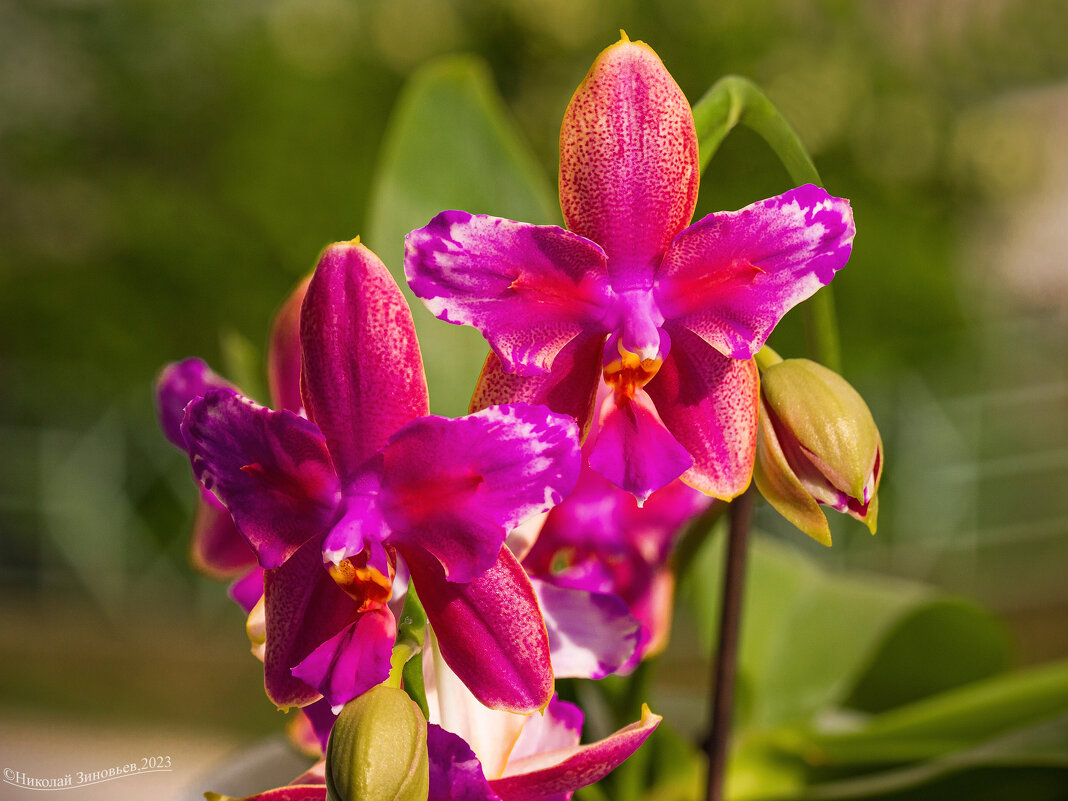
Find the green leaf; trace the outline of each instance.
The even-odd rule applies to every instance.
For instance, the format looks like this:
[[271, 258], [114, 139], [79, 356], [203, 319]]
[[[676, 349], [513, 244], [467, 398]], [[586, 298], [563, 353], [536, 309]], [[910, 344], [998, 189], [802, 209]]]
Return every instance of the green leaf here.
[[[731, 75], [718, 80], [693, 107], [693, 111], [699, 144], [701, 172], [705, 170], [724, 139], [734, 127], [742, 123], [762, 137], [779, 159], [796, 185], [810, 183], [822, 186], [820, 175], [795, 130], [755, 83], [741, 76]], [[840, 346], [832, 290], [825, 286], [803, 306], [806, 334], [812, 358], [841, 373]]]
[[[955, 685], [993, 675], [1008, 666], [1009, 648], [1004, 630], [990, 615], [971, 603], [943, 596], [923, 585], [876, 576], [831, 574], [790, 546], [756, 534], [751, 540], [739, 661], [739, 680], [748, 692], [748, 719], [742, 722], [757, 728], [770, 728], [784, 723], [807, 721], [818, 712], [854, 700], [863, 709], [881, 709], [892, 703], [915, 700]], [[703, 646], [710, 651], [715, 640], [721, 580], [722, 538], [715, 538], [699, 551], [681, 589], [695, 609]], [[932, 636], [951, 631], [944, 640], [954, 648], [931, 648]], [[923, 667], [902, 666], [922, 653]]]
[[401, 96], [388, 127], [373, 191], [365, 242], [386, 262], [412, 306], [431, 393], [431, 410], [438, 414], [465, 414], [470, 396], [488, 349], [481, 335], [471, 328], [455, 326], [434, 319], [408, 290], [403, 274], [403, 243], [406, 233], [425, 224], [441, 210], [458, 209], [534, 223], [557, 223], [559, 214], [551, 185], [512, 121], [483, 61], [474, 57], [458, 56], [436, 62], [414, 74]]
[[742, 76], [730, 75], [718, 80], [692, 108], [699, 142], [701, 171], [706, 168], [726, 135], [738, 124], [744, 124], [762, 137], [776, 154], [793, 181], [798, 184], [810, 183], [822, 185], [819, 174], [796, 132], [756, 84]]

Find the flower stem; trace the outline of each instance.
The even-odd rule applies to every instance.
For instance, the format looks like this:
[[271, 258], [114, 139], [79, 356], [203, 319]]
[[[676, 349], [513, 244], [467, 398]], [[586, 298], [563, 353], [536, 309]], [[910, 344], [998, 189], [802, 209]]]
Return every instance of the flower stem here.
[[825, 286], [808, 300], [803, 306], [803, 319], [808, 349], [812, 358], [835, 372], [841, 373], [841, 354], [833, 292], [830, 286]]
[[737, 661], [748, 539], [753, 507], [753, 496], [751, 488], [731, 504], [726, 558], [724, 565], [722, 599], [711, 696], [711, 731], [708, 743], [708, 768], [707, 801], [722, 801], [723, 795], [732, 713], [734, 683]]

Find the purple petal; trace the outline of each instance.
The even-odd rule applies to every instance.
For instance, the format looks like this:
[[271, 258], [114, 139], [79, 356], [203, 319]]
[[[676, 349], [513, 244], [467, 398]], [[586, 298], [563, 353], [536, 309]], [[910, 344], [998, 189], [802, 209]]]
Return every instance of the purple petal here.
[[396, 621], [387, 607], [361, 613], [356, 620], [322, 644], [292, 669], [293, 676], [316, 688], [333, 707], [338, 707], [387, 679], [390, 671], [390, 660], [396, 636]]
[[551, 369], [556, 356], [565, 345], [584, 331], [604, 330], [601, 322], [609, 299], [605, 254], [597, 244], [555, 226], [538, 226], [459, 211], [448, 211], [438, 214], [426, 227], [411, 232], [406, 238], [405, 269], [410, 287], [434, 315], [448, 322], [473, 326], [483, 334], [508, 371], [530, 376]]
[[188, 447], [195, 477], [228, 507], [239, 530], [255, 551], [262, 567], [277, 567], [310, 538], [323, 533], [335, 510], [337, 485], [322, 436], [312, 423], [288, 411], [274, 412], [228, 390], [214, 390], [189, 405], [182, 428]]
[[326, 753], [330, 733], [337, 717], [332, 710], [330, 702], [324, 698], [298, 710], [299, 714], [304, 717], [310, 729], [311, 735], [318, 744], [321, 754]]
[[187, 450], [181, 427], [187, 405], [196, 398], [204, 396], [209, 390], [226, 388], [233, 389], [232, 385], [212, 371], [204, 361], [198, 358], [190, 358], [166, 366], [160, 373], [156, 382], [156, 404], [159, 423], [169, 441], [183, 451]]
[[197, 507], [190, 544], [190, 558], [195, 568], [212, 578], [227, 578], [245, 572], [256, 564], [256, 557], [248, 543], [238, 530], [229, 511], [212, 493], [200, 486], [201, 494]]
[[598, 679], [615, 672], [631, 660], [641, 639], [641, 625], [630, 613], [626, 604], [616, 595], [557, 587], [543, 580], [531, 578], [547, 628], [554, 675], [560, 678], [583, 678]]
[[514, 761], [543, 752], [572, 748], [579, 745], [584, 719], [583, 711], [574, 704], [561, 700], [555, 695], [543, 715], [533, 715], [528, 718], [510, 755], [509, 762]]
[[576, 420], [584, 437], [590, 424], [601, 368], [601, 353], [604, 342], [604, 335], [583, 335], [575, 338], [557, 354], [551, 373], [526, 377], [507, 372], [497, 355], [491, 352], [484, 366], [471, 401], [471, 411], [478, 411], [494, 405], [524, 402], [534, 405], [543, 404], [555, 412], [568, 415]]
[[302, 281], [293, 291], [276, 314], [269, 341], [267, 357], [268, 381], [272, 403], [276, 409], [287, 409], [297, 413], [304, 407], [300, 392], [301, 358], [300, 327], [301, 307], [310, 281], [310, 277]]
[[736, 359], [753, 358], [784, 313], [828, 283], [849, 258], [855, 230], [849, 201], [833, 197], [815, 185], [805, 185], [773, 198], [760, 201], [738, 211], [711, 214], [687, 228], [670, 245], [657, 275], [657, 301], [665, 317], [691, 330], [723, 354]]
[[264, 588], [264, 570], [255, 565], [248, 573], [233, 582], [228, 589], [228, 596], [248, 615], [263, 596]]
[[580, 467], [577, 425], [570, 417], [549, 412], [544, 406], [517, 405], [492, 407], [456, 420], [426, 416], [407, 425], [392, 437], [384, 452], [383, 507], [393, 532], [390, 543], [425, 549], [437, 557], [450, 581], [468, 581], [494, 565], [507, 531], [533, 515], [545, 512], [572, 492]]
[[323, 431], [338, 475], [346, 485], [356, 478], [364, 462], [384, 445], [391, 434], [408, 422], [428, 412], [426, 383], [411, 313], [397, 285], [377, 256], [356, 241], [331, 245], [323, 253], [307, 291], [301, 316], [302, 370], [302, 395], [308, 415]]
[[501, 547], [496, 564], [473, 581], [463, 584], [448, 581], [438, 561], [419, 548], [404, 548], [403, 552], [419, 595], [436, 634], [444, 660], [482, 704], [491, 708], [527, 714], [542, 709], [552, 697], [553, 681], [547, 634], [530, 580], [507, 548]]
[[646, 387], [668, 429], [694, 458], [694, 466], [682, 476], [683, 481], [702, 492], [727, 501], [742, 493], [750, 482], [755, 457], [759, 380], [755, 363], [750, 360], [735, 360], [725, 357], [694, 334], [680, 327], [670, 327], [672, 349], [658, 373]]
[[268, 697], [280, 708], [306, 705], [321, 697], [318, 690], [292, 674], [291, 670], [323, 644], [357, 620], [359, 605], [336, 584], [322, 565], [319, 543], [312, 539], [279, 568], [265, 571], [264, 580], [266, 633], [265, 670], [265, 687]]
[[548, 796], [569, 792], [600, 780], [631, 755], [657, 727], [661, 719], [644, 707], [640, 720], [593, 744], [539, 753], [509, 762], [503, 777], [489, 782], [491, 788], [504, 801], [538, 801]]
[[620, 398], [615, 393], [606, 398], [600, 416], [600, 429], [589, 457], [589, 465], [615, 485], [631, 493], [642, 503], [653, 492], [681, 475], [694, 464], [694, 459], [665, 426], [646, 391], [638, 389], [632, 399]]
[[466, 742], [460, 737], [434, 724], [427, 724], [427, 744], [430, 768], [429, 792], [428, 801], [500, 801], [499, 797], [491, 790], [483, 772], [480, 762]]
[[563, 119], [560, 143], [560, 201], [567, 228], [599, 244], [608, 255], [608, 268], [613, 287], [618, 292], [650, 283], [657, 263], [674, 236], [688, 224], [696, 204], [699, 177], [697, 140], [692, 113], [687, 100], [654, 51], [643, 43], [623, 40], [602, 52], [573, 96]]

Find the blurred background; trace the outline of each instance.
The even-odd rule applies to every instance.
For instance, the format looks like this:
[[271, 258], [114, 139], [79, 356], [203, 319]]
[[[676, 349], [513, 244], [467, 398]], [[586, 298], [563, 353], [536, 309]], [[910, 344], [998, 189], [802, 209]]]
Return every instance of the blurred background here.
[[[756, 523], [834, 572], [872, 571], [922, 581], [979, 602], [1004, 622], [1017, 666], [1068, 656], [1068, 148], [1068, 6], [1060, 0], [768, 0], [764, 3], [630, 0], [0, 0], [0, 710], [0, 748], [49, 775], [124, 763], [148, 746], [183, 756], [170, 784], [188, 781], [231, 749], [278, 730], [282, 718], [263, 697], [261, 667], [249, 656], [240, 615], [216, 584], [195, 574], [186, 561], [194, 494], [187, 463], [158, 433], [152, 402], [153, 377], [165, 362], [198, 354], [257, 394], [264, 381], [258, 367], [273, 311], [327, 243], [359, 234], [396, 270], [402, 245], [374, 207], [397, 128], [390, 122], [407, 79], [436, 58], [462, 52], [486, 61], [487, 90], [503, 96], [506, 128], [517, 132], [531, 181], [553, 197], [561, 113], [598, 51], [617, 40], [619, 29], [654, 46], [692, 103], [727, 72], [754, 78], [796, 127], [832, 193], [851, 198], [858, 231], [852, 260], [835, 282], [846, 375], [869, 402], [884, 438], [887, 465], [877, 538], [852, 521], [837, 521], [832, 551], [808, 542], [762, 505]], [[786, 174], [756, 135], [736, 129], [704, 175], [698, 214], [739, 207], [790, 188]], [[427, 356], [435, 412], [462, 414], [484, 347], [443, 324], [420, 321], [436, 340]], [[805, 355], [800, 321], [794, 312], [771, 339], [782, 355]], [[500, 206], [473, 210], [520, 215]]]

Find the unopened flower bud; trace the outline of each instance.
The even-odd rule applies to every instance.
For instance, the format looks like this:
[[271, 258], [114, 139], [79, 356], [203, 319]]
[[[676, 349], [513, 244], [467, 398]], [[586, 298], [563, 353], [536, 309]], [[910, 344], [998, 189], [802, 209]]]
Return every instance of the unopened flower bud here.
[[841, 376], [817, 363], [804, 359], [790, 359], [765, 366], [761, 378], [759, 430], [754, 478], [761, 493], [777, 511], [804, 532], [825, 545], [832, 544], [829, 526], [820, 504], [848, 514], [866, 524], [872, 533], [876, 533], [878, 486], [882, 470], [882, 444], [877, 427], [864, 400]]
[[418, 707], [403, 690], [379, 685], [346, 704], [332, 730], [327, 750], [326, 775], [328, 801], [426, 801], [429, 791], [429, 767], [427, 747], [427, 723]]

